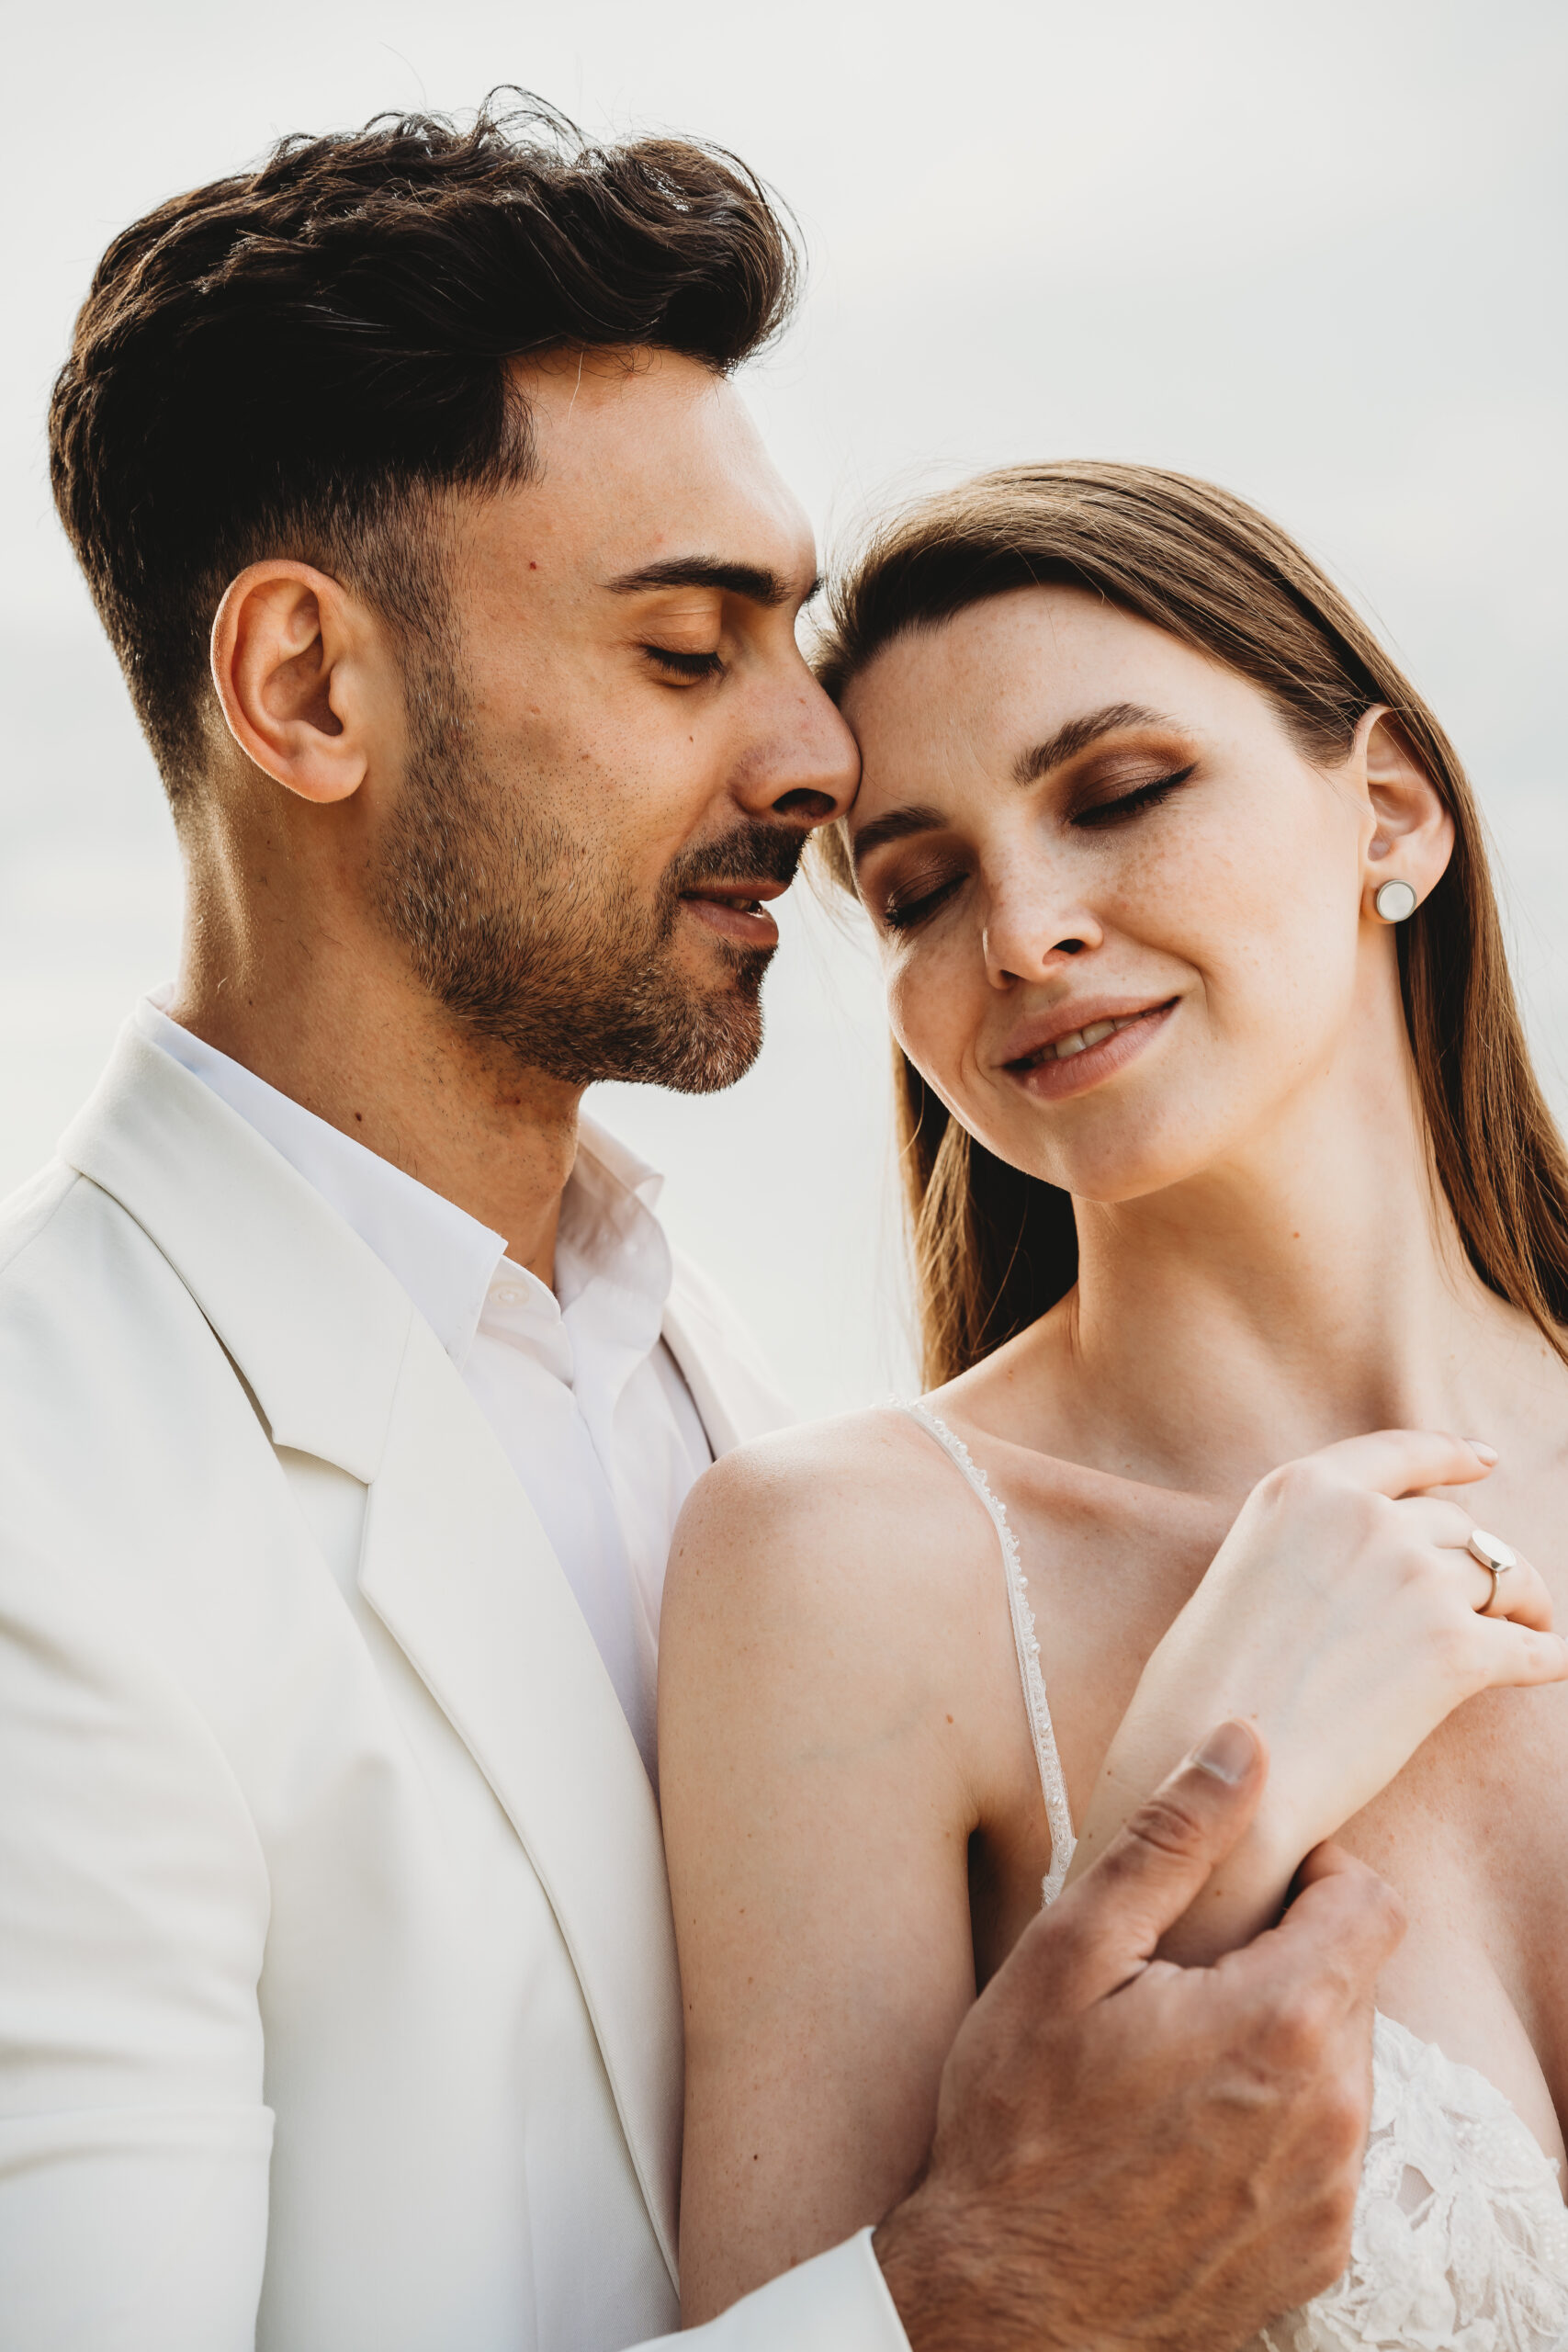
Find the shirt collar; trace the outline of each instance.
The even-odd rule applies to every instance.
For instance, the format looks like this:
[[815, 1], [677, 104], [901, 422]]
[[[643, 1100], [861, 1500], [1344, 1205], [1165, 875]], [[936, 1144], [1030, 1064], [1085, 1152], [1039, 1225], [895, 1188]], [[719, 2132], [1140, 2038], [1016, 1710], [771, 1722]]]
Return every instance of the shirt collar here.
[[673, 1276], [670, 1247], [654, 1211], [663, 1180], [625, 1147], [592, 1122], [580, 1123], [578, 1155], [562, 1202], [556, 1251], [556, 1293], [563, 1311], [570, 1311], [594, 1281], [607, 1282], [631, 1305], [634, 1322], [650, 1320], [656, 1337]]
[[525, 1337], [570, 1380], [574, 1345], [592, 1332], [600, 1353], [607, 1347], [626, 1356], [627, 1367], [648, 1352], [659, 1339], [674, 1272], [670, 1245], [654, 1210], [664, 1179], [595, 1122], [581, 1119], [576, 1160], [563, 1193], [556, 1245], [554, 1290], [507, 1259], [493, 1271], [482, 1328]]
[[134, 1018], [140, 1033], [211, 1089], [295, 1169], [376, 1254], [403, 1289], [459, 1370], [465, 1365], [491, 1288], [501, 1281], [558, 1315], [597, 1274], [610, 1272], [621, 1289], [640, 1295], [658, 1329], [672, 1276], [669, 1248], [654, 1213], [664, 1178], [618, 1139], [586, 1117], [580, 1122], [578, 1157], [563, 1197], [557, 1277], [559, 1300], [532, 1274], [505, 1259], [502, 1237], [173, 1021], [164, 1010], [173, 992], [169, 986], [140, 1001]]
[[594, 1162], [618, 1185], [651, 1212], [657, 1208], [664, 1182], [663, 1175], [645, 1162], [621, 1140], [584, 1115], [579, 1121], [579, 1151]]

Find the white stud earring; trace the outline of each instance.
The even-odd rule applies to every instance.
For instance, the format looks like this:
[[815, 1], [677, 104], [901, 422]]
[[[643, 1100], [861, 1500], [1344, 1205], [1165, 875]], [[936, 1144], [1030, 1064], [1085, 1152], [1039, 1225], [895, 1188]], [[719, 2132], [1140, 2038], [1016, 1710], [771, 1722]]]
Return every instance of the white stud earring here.
[[1416, 891], [1411, 884], [1402, 879], [1391, 879], [1381, 886], [1374, 896], [1374, 907], [1379, 917], [1387, 923], [1396, 924], [1406, 921], [1415, 910], [1418, 902]]

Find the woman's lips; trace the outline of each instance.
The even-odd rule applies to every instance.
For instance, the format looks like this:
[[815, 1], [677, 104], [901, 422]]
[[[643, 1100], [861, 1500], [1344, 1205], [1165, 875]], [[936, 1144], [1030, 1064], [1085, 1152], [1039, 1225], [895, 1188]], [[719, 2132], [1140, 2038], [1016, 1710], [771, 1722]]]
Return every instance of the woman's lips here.
[[1159, 1032], [1176, 1009], [1176, 999], [1135, 1013], [1097, 1020], [1005, 1065], [1008, 1075], [1037, 1100], [1059, 1101], [1085, 1091], [1128, 1065]]

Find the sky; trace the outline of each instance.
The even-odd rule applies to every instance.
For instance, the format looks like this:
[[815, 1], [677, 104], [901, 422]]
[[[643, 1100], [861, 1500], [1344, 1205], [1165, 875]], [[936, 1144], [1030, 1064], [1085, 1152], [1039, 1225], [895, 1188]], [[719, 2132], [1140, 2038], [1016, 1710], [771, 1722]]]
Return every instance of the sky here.
[[[796, 327], [743, 386], [830, 553], [889, 501], [992, 463], [1073, 454], [1156, 461], [1221, 481], [1279, 516], [1371, 614], [1460, 743], [1493, 825], [1531, 1030], [1557, 1101], [1568, 1101], [1568, 816], [1558, 706], [1568, 594], [1563, 137], [1568, 11], [1531, 0], [1314, 0], [901, 5], [681, 6], [316, 0], [305, 26], [185, 0], [29, 11], [6, 36], [11, 102], [1, 160], [8, 356], [0, 386], [0, 686], [7, 716], [0, 775], [0, 1192], [38, 1166], [92, 1082], [135, 995], [171, 975], [177, 953], [180, 879], [157, 783], [48, 502], [42, 435], [47, 392], [96, 256], [116, 229], [172, 191], [237, 168], [287, 131], [350, 126], [384, 108], [465, 109], [504, 82], [540, 91], [595, 134], [686, 129], [736, 149], [789, 201], [809, 254], [808, 296]], [[887, 1052], [873, 959], [795, 892], [788, 904], [762, 1060], [739, 1089], [701, 1103], [615, 1087], [589, 1105], [665, 1171], [670, 1227], [730, 1291], [805, 1408], [840, 1410], [904, 1384], [908, 1363], [887, 1147]]]

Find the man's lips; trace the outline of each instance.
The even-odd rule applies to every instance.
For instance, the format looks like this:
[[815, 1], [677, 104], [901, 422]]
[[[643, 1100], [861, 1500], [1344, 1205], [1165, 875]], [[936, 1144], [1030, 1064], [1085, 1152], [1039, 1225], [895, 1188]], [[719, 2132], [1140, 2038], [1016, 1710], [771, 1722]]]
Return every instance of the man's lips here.
[[1088, 1090], [1134, 1059], [1163, 1027], [1176, 1008], [1177, 998], [1153, 1003], [1110, 1000], [1090, 1001], [1059, 1009], [1016, 1032], [1002, 1065], [1007, 1073], [1038, 1099], [1055, 1100]]
[[753, 948], [773, 948], [780, 938], [776, 922], [763, 903], [783, 895], [789, 885], [776, 880], [706, 883], [681, 893], [682, 901], [708, 928], [726, 939]]

